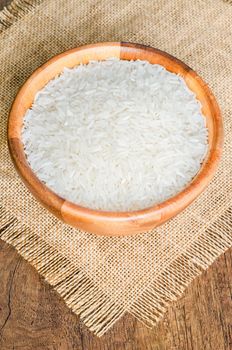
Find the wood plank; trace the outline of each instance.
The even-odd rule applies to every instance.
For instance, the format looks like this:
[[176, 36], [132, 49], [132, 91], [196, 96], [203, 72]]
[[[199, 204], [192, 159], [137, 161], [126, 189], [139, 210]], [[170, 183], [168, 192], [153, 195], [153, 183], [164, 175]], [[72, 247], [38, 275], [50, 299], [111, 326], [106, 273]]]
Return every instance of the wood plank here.
[[12, 0], [0, 0], [0, 10], [5, 6], [6, 6], [11, 3]]
[[232, 248], [223, 255], [199, 278], [194, 281], [180, 300], [169, 309], [163, 321], [155, 329], [149, 329], [129, 315], [124, 316], [103, 338], [98, 338], [91, 333], [68, 308], [57, 294], [29, 264], [21, 258], [13, 248], [0, 240], [0, 350], [17, 349], [27, 350], [31, 349], [84, 350], [141, 350], [227, 350], [232, 349]]
[[[150, 330], [129, 315], [122, 318], [106, 335], [99, 339], [91, 333], [67, 307], [63, 301], [29, 264], [22, 259], [13, 248], [0, 241], [0, 350], [7, 350], [107, 350], [232, 350], [232, 248], [223, 255], [199, 278], [194, 281], [180, 300], [169, 309], [163, 321], [154, 329]], [[10, 2], [12, 0], [0, 0], [0, 9]]]

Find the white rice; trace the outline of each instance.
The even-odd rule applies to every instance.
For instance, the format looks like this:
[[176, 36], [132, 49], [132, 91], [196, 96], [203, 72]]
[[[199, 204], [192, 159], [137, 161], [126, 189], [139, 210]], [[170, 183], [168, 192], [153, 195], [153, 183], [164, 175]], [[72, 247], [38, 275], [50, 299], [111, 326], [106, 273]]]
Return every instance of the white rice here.
[[112, 59], [102, 62], [93, 62], [70, 69], [65, 68], [63, 73], [57, 78], [51, 81], [36, 95], [32, 108], [26, 112], [22, 135], [28, 162], [40, 180], [62, 197], [80, 205], [94, 209], [113, 211], [128, 211], [142, 209], [161, 202], [173, 196], [185, 188], [199, 170], [207, 151], [207, 130], [199, 102], [180, 76], [169, 72], [159, 65], [152, 65], [144, 61], [127, 61]]

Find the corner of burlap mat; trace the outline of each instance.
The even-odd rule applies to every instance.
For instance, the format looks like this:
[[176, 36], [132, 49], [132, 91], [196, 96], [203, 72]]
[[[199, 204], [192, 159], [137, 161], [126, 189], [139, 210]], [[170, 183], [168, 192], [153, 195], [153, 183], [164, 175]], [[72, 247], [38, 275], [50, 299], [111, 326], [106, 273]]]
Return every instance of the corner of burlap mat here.
[[[112, 298], [88, 276], [89, 275], [74, 263], [64, 254], [59, 252], [59, 248], [55, 248], [3, 208], [0, 206], [0, 238], [15, 248], [45, 279], [60, 295], [71, 309], [77, 314], [87, 327], [97, 335], [101, 336], [119, 319], [127, 312], [130, 313], [148, 327], [155, 326], [163, 317], [170, 303], [176, 301], [182, 294], [191, 281], [211, 265], [218, 256], [231, 246], [232, 242], [231, 232], [232, 228], [232, 208], [228, 209], [199, 236], [184, 253], [177, 255], [175, 259], [162, 270], [158, 271], [152, 282], [145, 288], [144, 287], [131, 304], [117, 298]], [[133, 296], [129, 293], [129, 299]], [[143, 241], [141, 236], [139, 242]]]
[[0, 238], [15, 248], [45, 279], [56, 290], [66, 303], [76, 314], [81, 315], [81, 319], [85, 324], [90, 329], [99, 336], [103, 335], [108, 328], [125, 313], [123, 306], [110, 300], [91, 280], [86, 273], [76, 266], [56, 249], [50, 245], [29, 228], [21, 223], [17, 218], [12, 216], [4, 208], [0, 207], [0, 219], [1, 223], [0, 230]]
[[5, 6], [3, 10], [1, 11], [0, 12], [0, 33], [8, 28], [14, 23], [25, 15], [33, 10], [38, 5], [44, 1], [45, 0], [12, 0], [12, 1], [9, 5]]
[[[220, 0], [193, 1], [183, 0], [148, 2], [121, 0], [116, 2], [112, 0], [72, 2], [65, 0], [13, 0], [12, 4], [0, 14], [0, 75], [2, 79], [0, 94], [0, 155], [1, 159], [0, 180], [0, 237], [18, 250], [20, 254], [34, 266], [64, 299], [66, 303], [98, 337], [104, 334], [125, 312], [129, 312], [150, 327], [155, 325], [163, 316], [168, 306], [182, 294], [188, 284], [205, 269], [232, 244], [232, 197], [231, 190], [232, 138], [231, 104], [230, 93], [232, 72], [230, 67], [231, 47], [231, 33], [230, 28], [232, 9]], [[174, 219], [153, 231], [133, 237], [98, 237], [69, 227], [61, 223], [38, 204], [22, 184], [15, 172], [9, 157], [6, 139], [7, 118], [10, 106], [18, 89], [32, 71], [53, 55], [72, 47], [87, 43], [112, 40], [135, 41], [155, 46], [177, 56], [194, 68], [211, 84], [222, 108], [225, 127], [225, 140], [224, 155], [220, 168], [213, 181], [204, 193], [188, 208]], [[214, 31], [210, 29], [213, 21]]]

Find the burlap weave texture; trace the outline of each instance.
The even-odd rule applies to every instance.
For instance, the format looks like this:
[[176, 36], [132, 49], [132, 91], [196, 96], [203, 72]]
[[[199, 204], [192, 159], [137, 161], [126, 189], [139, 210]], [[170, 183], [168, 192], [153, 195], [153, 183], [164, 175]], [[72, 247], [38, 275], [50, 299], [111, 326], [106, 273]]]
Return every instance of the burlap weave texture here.
[[[0, 14], [0, 156], [1, 163], [0, 172], [0, 220], [1, 238], [14, 246], [47, 280], [62, 296], [68, 305], [82, 318], [86, 325], [98, 335], [102, 335], [118, 319], [127, 311], [131, 313], [148, 325], [154, 325], [163, 315], [168, 305], [180, 295], [195, 276], [205, 269], [223, 252], [232, 245], [232, 180], [232, 121], [231, 117], [232, 103], [231, 94], [232, 72], [232, 6], [220, 0], [117, 0], [59, 0], [33, 1], [15, 0], [10, 9]], [[159, 48], [181, 59], [194, 69], [207, 81], [217, 97], [223, 115], [225, 131], [225, 144], [222, 162], [216, 176], [205, 192], [187, 209], [171, 221], [153, 231], [134, 237], [113, 238], [96, 236], [73, 229], [63, 224], [41, 207], [22, 184], [10, 161], [6, 140], [7, 116], [12, 102], [19, 88], [29, 75], [39, 66], [53, 56], [68, 49], [84, 44], [103, 41], [126, 41], [137, 42]]]

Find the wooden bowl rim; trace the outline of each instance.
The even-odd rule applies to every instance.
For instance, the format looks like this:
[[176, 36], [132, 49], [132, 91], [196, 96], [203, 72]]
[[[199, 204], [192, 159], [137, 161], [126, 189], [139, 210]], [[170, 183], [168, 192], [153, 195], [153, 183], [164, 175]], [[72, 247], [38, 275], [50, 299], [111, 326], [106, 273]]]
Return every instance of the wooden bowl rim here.
[[[20, 88], [14, 100], [9, 114], [7, 135], [9, 151], [15, 166], [25, 184], [30, 184], [32, 188], [31, 191], [41, 203], [51, 210], [56, 216], [60, 218], [62, 205], [65, 203], [69, 205], [69, 209], [74, 213], [78, 214], [78, 217], [86, 217], [103, 221], [126, 221], [135, 219], [144, 218], [155, 215], [160, 216], [164, 210], [173, 209], [174, 205], [177, 213], [183, 209], [183, 201], [192, 195], [191, 202], [204, 190], [212, 178], [218, 165], [222, 151], [223, 139], [223, 127], [221, 113], [216, 100], [211, 90], [198, 74], [183, 62], [175, 57], [159, 49], [137, 43], [125, 42], [101, 42], [74, 48], [54, 56], [45, 63], [36, 69]], [[215, 120], [217, 133], [214, 136], [214, 147], [206, 157], [204, 162], [200, 170], [189, 184], [179, 193], [165, 201], [140, 210], [130, 211], [104, 211], [87, 208], [69, 201], [61, 197], [48, 187], [37, 177], [28, 163], [23, 148], [22, 140], [18, 139], [18, 145], [12, 145], [13, 138], [10, 136], [12, 127], [11, 119], [16, 118], [17, 108], [21, 98], [33, 80], [38, 74], [42, 74], [43, 70], [56, 61], [67, 55], [90, 48], [102, 48], [103, 46], [118, 47], [122, 50], [134, 50], [149, 51], [167, 58], [171, 60], [180, 66], [187, 72], [192, 73], [198, 84], [205, 92], [214, 110]], [[45, 190], [48, 197], [45, 200], [40, 197]], [[203, 180], [208, 177], [207, 183]]]

